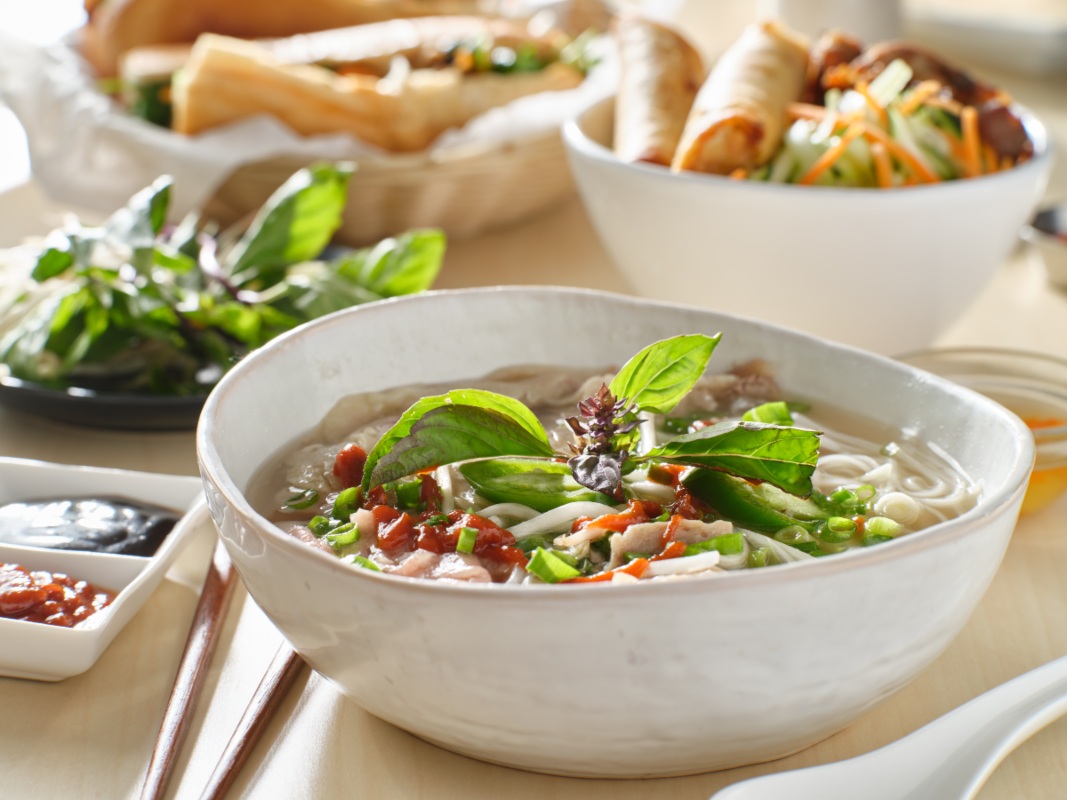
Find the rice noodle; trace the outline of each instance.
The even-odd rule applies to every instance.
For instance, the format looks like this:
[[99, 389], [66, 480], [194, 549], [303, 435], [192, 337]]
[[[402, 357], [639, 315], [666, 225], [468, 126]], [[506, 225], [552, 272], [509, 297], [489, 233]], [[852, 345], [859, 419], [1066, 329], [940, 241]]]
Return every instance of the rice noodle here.
[[618, 513], [618, 508], [599, 503], [587, 501], [564, 504], [537, 517], [518, 524], [508, 529], [517, 540], [538, 534], [556, 532], [569, 525], [576, 519], [585, 516], [594, 518], [608, 514]]

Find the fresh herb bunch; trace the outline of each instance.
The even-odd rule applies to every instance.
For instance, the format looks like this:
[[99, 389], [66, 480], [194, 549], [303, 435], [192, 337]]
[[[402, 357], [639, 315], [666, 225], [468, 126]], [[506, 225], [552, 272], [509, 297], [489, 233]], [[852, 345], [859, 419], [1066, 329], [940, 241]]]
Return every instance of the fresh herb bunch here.
[[434, 229], [410, 231], [366, 249], [347, 251], [326, 260], [321, 256], [341, 222], [352, 166], [322, 163], [300, 170], [273, 194], [244, 231], [217, 231], [192, 214], [175, 226], [166, 225], [172, 179], [164, 176], [139, 193], [98, 228], [72, 223], [48, 236], [31, 274], [32, 283], [0, 313], [0, 360], [13, 377], [56, 388], [81, 387], [101, 391], [177, 395], [202, 395], [241, 357], [278, 335], [306, 321], [346, 307], [430, 288], [439, 271], [445, 247], [444, 234]]
[[555, 452], [541, 423], [530, 409], [513, 398], [481, 390], [463, 389], [419, 400], [385, 433], [367, 456], [362, 487], [363, 496], [372, 488], [436, 466], [463, 462], [459, 470], [478, 493], [495, 502], [521, 502], [541, 512], [573, 501], [617, 502], [623, 495], [622, 477], [635, 469], [657, 463], [695, 467], [740, 478], [757, 485], [767, 483], [792, 495], [806, 497], [812, 493], [811, 477], [818, 457], [819, 433], [791, 425], [742, 420], [719, 423], [642, 450], [638, 414], [669, 414], [702, 376], [720, 336], [696, 335], [676, 336], [648, 346], [627, 362], [607, 386], [578, 405], [582, 417], [569, 422], [577, 437], [575, 457]]

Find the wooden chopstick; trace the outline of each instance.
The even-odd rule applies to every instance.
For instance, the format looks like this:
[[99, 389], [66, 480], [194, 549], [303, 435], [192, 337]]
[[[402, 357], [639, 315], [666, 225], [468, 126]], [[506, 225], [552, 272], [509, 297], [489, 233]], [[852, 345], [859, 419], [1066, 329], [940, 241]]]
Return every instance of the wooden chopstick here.
[[205, 789], [200, 800], [221, 800], [232, 785], [266, 725], [283, 700], [305, 664], [302, 658], [287, 644], [283, 644], [279, 649], [236, 728]]
[[206, 577], [152, 756], [141, 794], [141, 800], [159, 800], [163, 795], [191, 721], [193, 709], [201, 691], [234, 588], [236, 573], [220, 540], [216, 546]]

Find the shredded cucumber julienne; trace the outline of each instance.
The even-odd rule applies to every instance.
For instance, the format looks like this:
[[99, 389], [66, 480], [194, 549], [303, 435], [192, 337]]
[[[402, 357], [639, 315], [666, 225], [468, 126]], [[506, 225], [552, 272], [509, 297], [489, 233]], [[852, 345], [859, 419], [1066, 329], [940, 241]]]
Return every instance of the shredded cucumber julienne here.
[[[781, 148], [771, 161], [751, 174], [749, 179], [775, 183], [799, 183], [822, 156], [841, 141], [847, 127], [841, 123], [846, 117], [861, 120], [867, 125], [883, 130], [892, 140], [940, 180], [954, 180], [965, 176], [964, 167], [954, 155], [954, 148], [950, 140], [961, 141], [960, 118], [942, 108], [924, 103], [906, 114], [901, 111], [917, 88], [908, 88], [913, 72], [905, 62], [895, 59], [867, 88], [866, 96], [858, 91], [829, 89], [825, 98], [826, 118], [820, 122], [799, 118], [786, 130]], [[843, 187], [874, 187], [879, 185], [872, 149], [868, 138], [861, 135], [851, 140], [834, 163], [814, 180], [815, 185]], [[897, 158], [892, 158], [891, 185], [900, 186], [909, 182], [912, 171]]]

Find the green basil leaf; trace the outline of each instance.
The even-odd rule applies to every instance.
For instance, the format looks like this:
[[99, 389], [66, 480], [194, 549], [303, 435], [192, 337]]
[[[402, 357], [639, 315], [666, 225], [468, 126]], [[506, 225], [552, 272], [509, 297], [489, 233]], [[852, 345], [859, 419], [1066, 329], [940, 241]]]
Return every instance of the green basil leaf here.
[[368, 456], [364, 482], [365, 487], [375, 486], [407, 476], [424, 469], [471, 459], [503, 455], [552, 456], [552, 450], [546, 441], [528, 431], [520, 421], [494, 408], [447, 403], [442, 403], [420, 413], [416, 419], [402, 421], [406, 426], [410, 422], [407, 434], [394, 440], [379, 452], [380, 445], [389, 438], [389, 431]]
[[743, 414], [742, 420], [787, 426], [795, 425], [787, 403], [780, 401], [774, 401], [761, 404], [750, 409]]
[[811, 475], [815, 468], [820, 441], [818, 432], [800, 428], [776, 426], [742, 421], [721, 423], [671, 440], [641, 456], [633, 457], [637, 461], [655, 461], [714, 469], [751, 480], [768, 482], [794, 495], [807, 496], [812, 492]]
[[260, 284], [259, 289], [271, 285], [284, 277], [284, 266], [317, 258], [340, 226], [347, 197], [347, 186], [354, 169], [352, 165], [319, 163], [300, 170], [287, 180], [268, 200], [256, 215], [248, 229], [225, 258], [224, 267], [237, 285]]
[[165, 175], [158, 178], [149, 186], [135, 194], [128, 202], [126, 206], [112, 214], [104, 226], [110, 236], [126, 243], [134, 250], [151, 248], [165, 223], [170, 200], [170, 192], [173, 181], [170, 176]]
[[608, 386], [615, 397], [637, 406], [639, 410], [662, 414], [668, 414], [702, 376], [713, 351], [721, 338], [721, 333], [711, 337], [699, 334], [672, 337], [655, 343], [643, 349], [626, 363]]
[[396, 296], [415, 293], [429, 289], [433, 284], [440, 270], [446, 246], [446, 237], [442, 231], [434, 229], [412, 230], [393, 238], [385, 239], [373, 247], [342, 256], [334, 261], [333, 265], [340, 275], [355, 284], [384, 297]]
[[574, 480], [569, 465], [557, 461], [513, 458], [498, 458], [470, 462], [460, 466], [459, 471], [479, 494], [494, 502], [511, 502], [523, 504], [541, 512], [547, 511], [570, 502], [589, 501], [610, 505], [615, 502], [607, 495], [587, 489]]
[[30, 276], [36, 281], [41, 282], [59, 275], [66, 271], [74, 262], [74, 257], [70, 252], [52, 247], [47, 249], [41, 253]]
[[554, 456], [547, 434], [537, 417], [524, 404], [510, 397], [482, 390], [464, 389], [451, 391], [441, 395], [422, 398], [405, 411], [396, 424], [381, 437], [369, 454], [365, 465], [363, 487], [364, 491], [389, 479], [370, 481], [378, 460], [392, 450], [399, 442], [410, 434], [414, 426], [424, 414], [438, 408], [451, 405], [474, 406], [495, 412], [515, 424], [537, 444], [537, 452], [493, 452], [482, 454], [486, 456], [501, 455], [525, 455]]

